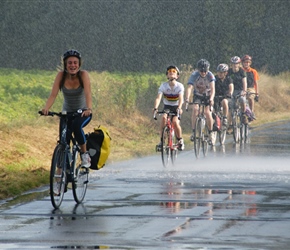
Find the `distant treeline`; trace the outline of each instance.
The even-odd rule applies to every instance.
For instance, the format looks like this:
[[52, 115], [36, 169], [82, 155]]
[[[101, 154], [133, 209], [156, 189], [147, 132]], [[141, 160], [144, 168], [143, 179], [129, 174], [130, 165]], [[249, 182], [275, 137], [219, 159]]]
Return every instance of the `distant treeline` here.
[[84, 59], [84, 68], [88, 70], [107, 71], [154, 72], [163, 71], [168, 64], [184, 65], [195, 65], [200, 58], [205, 58], [210, 61], [213, 71], [220, 62], [228, 63], [232, 56], [242, 56], [247, 53], [253, 56], [253, 66], [260, 70], [265, 69], [268, 73], [276, 74], [290, 69], [290, 14], [290, 0], [83, 0], [79, 1], [73, 0], [0, 0], [1, 5], [0, 26], [0, 50], [1, 54], [0, 67], [5, 68], [54, 70], [60, 63], [61, 56], [65, 50], [72, 48], [79, 49]]

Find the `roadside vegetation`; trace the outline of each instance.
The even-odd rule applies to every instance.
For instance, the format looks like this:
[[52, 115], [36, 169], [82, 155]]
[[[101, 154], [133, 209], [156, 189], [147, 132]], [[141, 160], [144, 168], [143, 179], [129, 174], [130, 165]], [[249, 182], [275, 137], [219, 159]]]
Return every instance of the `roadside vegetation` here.
[[[54, 146], [57, 140], [58, 122], [57, 117], [47, 117], [39, 116], [37, 112], [42, 108], [50, 92], [56, 71], [25, 71], [9, 69], [0, 69], [0, 140], [1, 144], [0, 157], [0, 199], [17, 196], [26, 191], [48, 184], [50, 163]], [[98, 72], [92, 71], [90, 75], [92, 86], [93, 100], [95, 105], [93, 111], [93, 120], [85, 129], [86, 133], [92, 131], [95, 126], [103, 125], [108, 128], [112, 138], [111, 147], [111, 153], [106, 167], [110, 167], [110, 163], [135, 157], [139, 157], [155, 153], [155, 146], [159, 139], [158, 131], [159, 121], [152, 120], [152, 108], [160, 83], [166, 80], [165, 74], [127, 73], [120, 73]], [[261, 78], [260, 83], [260, 101], [256, 105], [256, 115], [258, 119], [251, 125], [255, 126], [279, 120], [290, 119], [290, 97], [290, 73], [286, 72], [275, 76], [271, 76], [265, 72], [259, 72]], [[182, 119], [182, 125], [184, 133], [185, 143], [189, 144], [190, 124], [190, 112], [183, 112]], [[180, 79], [185, 85], [192, 69], [187, 65], [183, 65]], [[60, 112], [62, 104], [62, 95], [60, 94], [52, 110]]]

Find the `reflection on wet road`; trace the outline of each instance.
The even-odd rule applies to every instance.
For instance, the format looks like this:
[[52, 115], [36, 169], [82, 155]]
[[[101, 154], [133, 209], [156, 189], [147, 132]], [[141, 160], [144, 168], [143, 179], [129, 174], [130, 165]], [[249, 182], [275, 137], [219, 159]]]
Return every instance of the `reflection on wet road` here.
[[99, 171], [92, 172], [88, 193], [84, 203], [76, 206], [70, 191], [66, 194], [61, 209], [53, 210], [48, 196], [28, 203], [0, 207], [0, 249], [97, 249], [101, 248], [120, 249], [289, 249], [290, 211], [290, 164], [289, 123], [280, 123], [275, 127], [269, 127], [251, 130], [251, 143], [246, 145], [233, 145], [230, 137], [225, 147], [217, 146], [210, 151], [208, 157], [196, 160], [191, 150], [180, 153], [176, 165], [163, 168], [159, 155], [112, 164]]

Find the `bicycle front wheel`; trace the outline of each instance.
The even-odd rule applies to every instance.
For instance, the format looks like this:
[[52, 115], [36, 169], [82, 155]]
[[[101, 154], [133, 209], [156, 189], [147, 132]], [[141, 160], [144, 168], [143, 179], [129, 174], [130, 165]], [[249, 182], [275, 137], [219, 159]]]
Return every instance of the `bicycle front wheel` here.
[[209, 133], [207, 125], [205, 125], [203, 134], [202, 139], [202, 146], [204, 158], [207, 155], [208, 151], [208, 140], [212, 138], [209, 138]]
[[177, 153], [178, 151], [177, 147], [178, 147], [177, 143], [178, 143], [175, 135], [174, 132], [171, 134], [172, 138], [172, 146], [170, 150], [171, 152], [170, 151], [171, 161], [174, 166], [177, 157]]
[[195, 126], [194, 141], [194, 149], [196, 158], [200, 158], [199, 157], [201, 145], [201, 139], [203, 135], [202, 132], [202, 128], [201, 119], [199, 118], [197, 118]]
[[223, 124], [220, 131], [218, 131], [220, 145], [224, 145], [226, 139], [227, 127], [224, 125]]
[[63, 200], [64, 193], [66, 190], [67, 176], [66, 176], [64, 160], [65, 158], [65, 149], [63, 145], [60, 144], [56, 146], [56, 147], [53, 154], [50, 172], [50, 192], [51, 202], [54, 208], [59, 208]]
[[244, 125], [241, 121], [240, 126], [240, 143], [244, 143], [245, 141], [245, 131], [246, 127], [245, 129], [245, 123]]
[[166, 125], [163, 130], [162, 135], [161, 146], [162, 144], [161, 152], [162, 162], [164, 167], [167, 167], [169, 163], [170, 155], [171, 152], [168, 144], [170, 133], [170, 132]]
[[248, 143], [249, 141], [249, 126], [247, 123], [245, 126], [245, 142]]
[[237, 113], [234, 113], [233, 117], [232, 117], [233, 133], [234, 142], [236, 143], [239, 142], [240, 138], [240, 121], [239, 117]]
[[79, 151], [77, 151], [74, 153], [74, 157], [73, 164], [74, 174], [73, 178], [72, 183], [73, 196], [76, 203], [79, 204], [83, 201], [86, 193], [88, 182], [89, 169], [81, 166], [81, 160]]

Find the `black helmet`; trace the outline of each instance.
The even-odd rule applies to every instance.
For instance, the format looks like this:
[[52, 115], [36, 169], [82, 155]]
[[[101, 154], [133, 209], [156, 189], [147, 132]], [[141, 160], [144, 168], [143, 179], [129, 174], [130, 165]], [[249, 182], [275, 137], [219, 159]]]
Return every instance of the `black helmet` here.
[[166, 76], [167, 74], [169, 69], [175, 69], [177, 71], [177, 75], [181, 74], [180, 73], [180, 72], [177, 66], [173, 65], [171, 65], [167, 67], [166, 72]]
[[79, 63], [81, 66], [81, 54], [76, 50], [73, 49], [71, 50], [66, 51], [63, 55], [63, 61], [65, 62], [66, 59], [72, 56], [76, 57], [78, 58], [80, 62]]
[[208, 71], [210, 67], [210, 63], [205, 59], [200, 59], [197, 63], [197, 69], [200, 71]]

